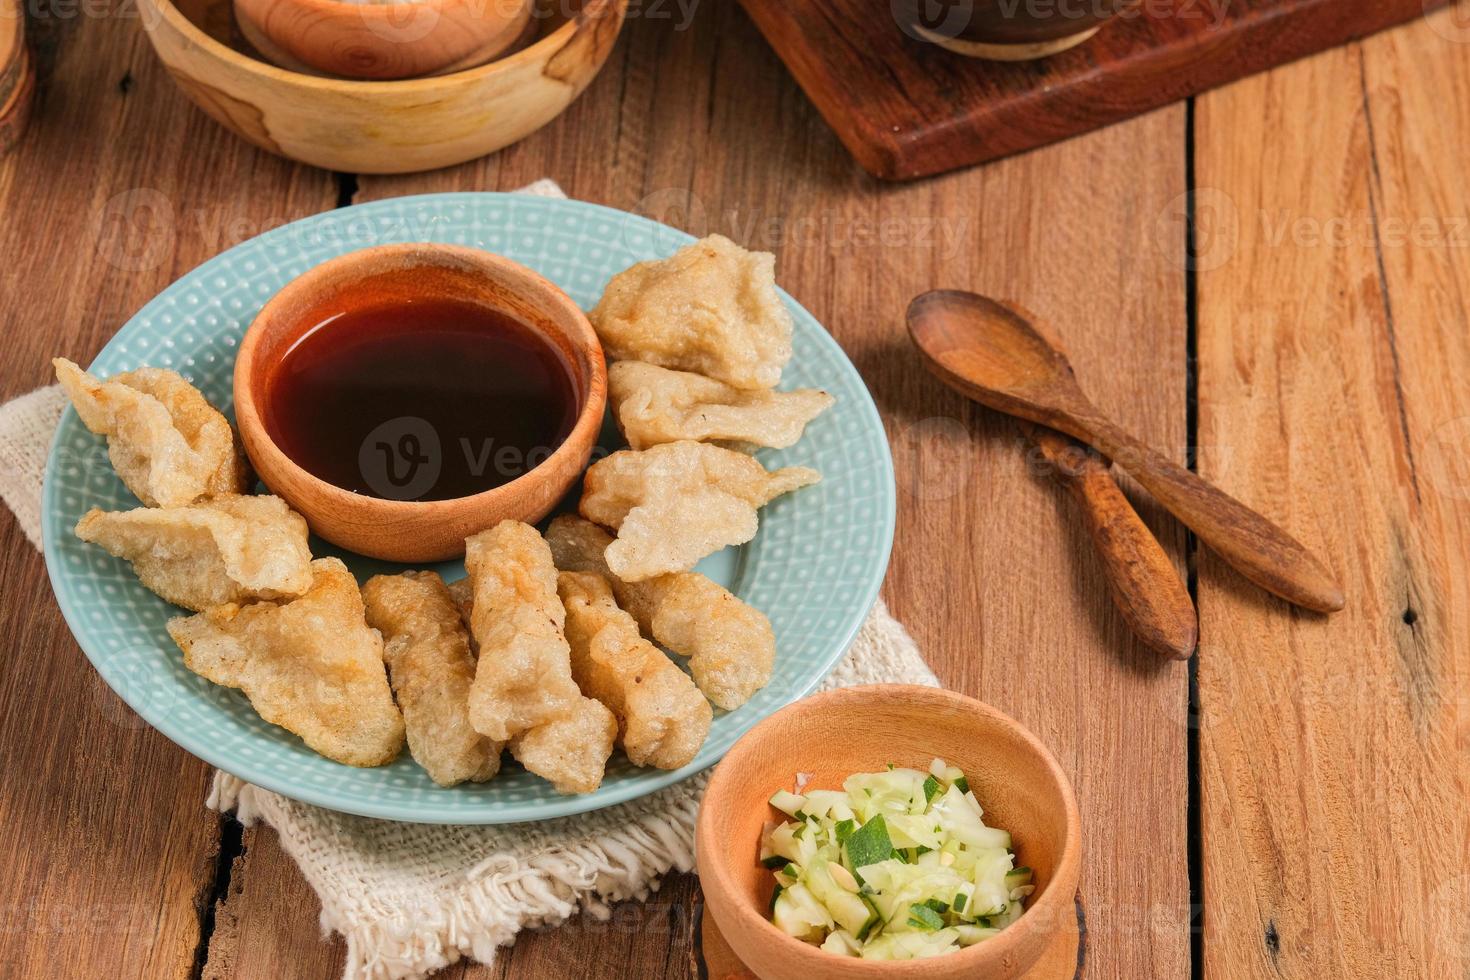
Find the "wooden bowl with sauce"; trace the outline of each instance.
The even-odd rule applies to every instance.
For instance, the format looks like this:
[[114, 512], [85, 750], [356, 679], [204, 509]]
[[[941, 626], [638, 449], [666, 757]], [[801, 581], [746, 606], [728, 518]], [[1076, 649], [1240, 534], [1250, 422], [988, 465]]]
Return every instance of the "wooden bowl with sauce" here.
[[581, 309], [553, 283], [509, 259], [471, 248], [437, 244], [401, 244], [356, 251], [321, 264], [291, 282], [265, 305], [242, 339], [234, 374], [235, 408], [242, 442], [263, 482], [305, 517], [316, 535], [356, 553], [399, 562], [438, 561], [463, 555], [465, 537], [507, 519], [537, 522], [572, 488], [587, 465], [604, 419], [607, 371], [600, 343]]
[[[872, 685], [832, 690], [798, 701], [762, 721], [739, 740], [714, 770], [700, 807], [696, 832], [697, 869], [707, 908], [723, 940], [749, 971], [764, 980], [800, 977], [809, 980], [1026, 980], [1074, 973], [1078, 935], [1074, 901], [1080, 872], [1080, 819], [1074, 794], [1065, 773], [1042, 743], [1015, 720], [978, 701], [941, 689], [903, 685]], [[922, 959], [887, 962], [840, 956], [791, 937], [771, 923], [768, 914], [775, 879], [757, 858], [764, 822], [787, 819], [767, 802], [777, 789], [792, 790], [797, 772], [810, 774], [810, 789], [837, 789], [852, 773], [881, 771], [887, 763], [926, 770], [936, 756], [964, 770], [984, 810], [986, 824], [1012, 832], [1017, 863], [1034, 869], [1036, 888], [1020, 918], [996, 936], [953, 953]]]

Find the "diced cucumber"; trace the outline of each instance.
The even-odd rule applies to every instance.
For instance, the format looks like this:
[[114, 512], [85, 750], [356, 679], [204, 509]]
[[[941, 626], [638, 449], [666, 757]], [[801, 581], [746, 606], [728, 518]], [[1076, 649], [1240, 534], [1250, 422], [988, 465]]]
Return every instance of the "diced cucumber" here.
[[852, 819], [854, 815], [846, 794], [840, 791], [816, 790], [807, 794], [805, 803], [802, 808], [807, 815], [820, 819], [827, 818], [834, 820]]
[[759, 857], [776, 878], [771, 917], [782, 930], [837, 955], [900, 960], [940, 955], [983, 940], [1016, 920], [1034, 887], [1030, 869], [1016, 868], [1010, 833], [984, 825], [983, 812], [962, 770], [936, 758], [926, 771], [890, 766], [883, 772], [854, 774], [844, 781], [843, 790], [797, 788], [798, 792], [779, 791], [770, 798], [771, 805], [794, 819], [764, 828]]
[[944, 927], [943, 918], [939, 913], [925, 904], [910, 904], [907, 924], [915, 928], [926, 931], [937, 931]]
[[954, 927], [960, 947], [973, 945], [983, 940], [1000, 934], [1000, 929], [983, 927], [974, 925], [961, 924]]
[[840, 929], [831, 933], [823, 943], [820, 949], [836, 955], [855, 957], [859, 955], [860, 946], [856, 936]]
[[800, 850], [795, 835], [797, 829], [805, 825], [785, 823], [773, 830], [767, 839], [766, 848], [773, 857], [779, 857], [788, 861], [800, 861]]
[[803, 810], [806, 802], [806, 797], [784, 790], [778, 790], [769, 800], [771, 806], [793, 817], [797, 816], [799, 812]]
[[879, 918], [875, 910], [860, 896], [844, 892], [834, 897], [827, 905], [829, 912], [836, 923], [855, 936], [866, 935]]
[[887, 822], [881, 814], [875, 816], [852, 833], [843, 844], [847, 867], [854, 870], [892, 858], [894, 849], [887, 830]]

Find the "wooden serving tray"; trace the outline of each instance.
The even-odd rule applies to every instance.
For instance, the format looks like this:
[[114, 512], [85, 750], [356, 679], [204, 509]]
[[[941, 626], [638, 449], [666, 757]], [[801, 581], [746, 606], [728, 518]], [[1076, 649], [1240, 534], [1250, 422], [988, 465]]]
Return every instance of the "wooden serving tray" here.
[[882, 0], [741, 0], [743, 6], [845, 145], [865, 169], [878, 177], [899, 180], [923, 177], [1041, 146], [1116, 122], [1243, 77], [1384, 29], [1445, 5], [1449, 0], [1145, 0], [1081, 45], [1045, 60], [1026, 62], [983, 61], [950, 52], [904, 33]]

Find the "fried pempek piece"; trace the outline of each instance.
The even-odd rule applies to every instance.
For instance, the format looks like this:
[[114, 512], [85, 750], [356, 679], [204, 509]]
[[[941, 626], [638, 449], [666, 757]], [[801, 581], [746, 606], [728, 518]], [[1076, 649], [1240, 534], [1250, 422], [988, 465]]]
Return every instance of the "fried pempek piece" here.
[[436, 572], [411, 571], [400, 574], [375, 576], [362, 587], [367, 623], [382, 634], [391, 687], [403, 714], [410, 754], [439, 786], [451, 786], [465, 781], [484, 782], [498, 772], [503, 745], [480, 734], [469, 723], [467, 698], [476, 667], [469, 645], [468, 633], [448, 588]]
[[185, 666], [214, 683], [242, 690], [262, 719], [291, 731], [317, 752], [334, 761], [355, 766], [378, 766], [392, 761], [400, 752], [405, 736], [404, 723], [390, 691], [383, 660], [383, 645], [379, 634], [366, 625], [362, 599], [355, 579], [340, 559], [329, 558], [312, 561], [313, 583], [305, 595], [282, 602], [262, 601], [243, 606], [229, 603], [196, 615], [169, 620], [168, 631], [183, 651]]
[[635, 619], [617, 606], [609, 583], [602, 576], [588, 572], [561, 572], [557, 587], [567, 613], [566, 633], [571, 648], [573, 675], [582, 691], [610, 708], [619, 723], [619, 744], [634, 765], [676, 770], [691, 761], [706, 738], [712, 719], [712, 708], [691, 680], [662, 653], [640, 635]]
[[790, 467], [768, 472], [751, 456], [705, 443], [682, 441], [642, 450], [620, 450], [589, 467], [579, 508], [583, 517], [618, 531], [617, 539], [605, 552], [606, 561], [613, 573], [624, 580], [637, 581], [661, 574], [688, 570], [700, 559], [724, 547], [749, 541], [757, 531], [756, 509], [783, 493], [818, 482], [820, 474], [806, 467]]
[[[473, 590], [473, 584], [468, 577], [464, 577], [448, 584], [447, 588], [460, 616], [466, 630], [472, 630]], [[469, 637], [472, 654], [478, 655], [478, 651], [472, 632]]]
[[792, 319], [775, 289], [773, 254], [748, 251], [716, 234], [683, 248], [667, 259], [639, 263], [613, 277], [589, 317], [610, 359], [642, 361], [673, 369], [696, 372], [743, 389], [769, 389], [779, 383], [781, 371], [792, 355]]
[[815, 388], [783, 392], [768, 390], [742, 390], [694, 373], [676, 371], [636, 361], [618, 361], [609, 366], [609, 400], [621, 430], [633, 450], [681, 440], [714, 441], [783, 449], [797, 443], [806, 425], [834, 403], [832, 396]]
[[552, 520], [546, 535], [558, 568], [565, 571], [593, 572], [608, 579], [619, 605], [635, 619], [644, 634], [677, 655], [687, 657], [696, 686], [717, 706], [728, 711], [740, 706], [769, 681], [774, 664], [775, 638], [768, 617], [708, 578], [695, 572], [672, 573], [628, 583], [613, 576], [604, 559], [604, 552], [614, 539], [605, 530], [580, 517], [565, 515]]
[[[603, 705], [580, 694], [567, 715], [530, 729], [513, 739], [509, 745], [511, 753], [526, 769], [551, 781], [560, 793], [582, 793], [594, 791], [600, 784], [617, 730], [616, 721]], [[458, 608], [462, 621], [467, 625], [473, 621], [473, 595], [471, 579], [465, 578], [450, 584], [447, 588]]]
[[471, 624], [480, 655], [468, 702], [470, 720], [477, 731], [497, 741], [507, 741], [524, 731], [566, 716], [582, 697], [571, 675], [568, 646], [563, 634], [564, 611], [556, 592], [556, 572], [548, 546], [533, 526], [509, 520], [467, 539], [465, 562], [473, 588]]
[[251, 481], [241, 444], [229, 423], [197, 390], [178, 374], [166, 369], [142, 368], [100, 381], [66, 358], [52, 360], [58, 379], [88, 430], [106, 436], [112, 466], [129, 490], [146, 506], [174, 507], [187, 505], [202, 497], [247, 492]]
[[115, 556], [128, 560], [144, 585], [168, 601], [194, 611], [257, 599], [281, 599], [302, 594], [312, 585], [307, 523], [278, 497], [227, 494], [182, 507], [142, 508], [121, 512], [88, 511], [74, 529], [80, 540], [96, 543]]
[[604, 775], [607, 760], [611, 754], [618, 727], [613, 713], [597, 700], [579, 695], [567, 715], [528, 730], [511, 740], [509, 747], [514, 758], [529, 771], [551, 782], [557, 791], [564, 794], [590, 793], [598, 788]]

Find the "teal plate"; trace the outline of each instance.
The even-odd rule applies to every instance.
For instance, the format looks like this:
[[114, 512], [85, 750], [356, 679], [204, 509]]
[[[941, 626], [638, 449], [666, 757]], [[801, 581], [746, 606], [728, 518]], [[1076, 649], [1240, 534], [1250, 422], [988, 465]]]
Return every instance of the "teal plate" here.
[[[538, 820], [591, 810], [638, 798], [713, 765], [746, 730], [784, 705], [811, 692], [850, 646], [877, 596], [889, 558], [895, 519], [894, 475], [884, 429], [865, 385], [836, 342], [813, 317], [783, 293], [795, 320], [794, 356], [783, 377], [783, 387], [820, 387], [836, 395], [836, 406], [812, 424], [797, 447], [759, 454], [767, 467], [804, 463], [822, 471], [822, 483], [779, 499], [762, 510], [759, 533], [751, 543], [707, 558], [698, 568], [768, 615], [778, 640], [773, 680], [746, 704], [731, 712], [717, 712], [708, 739], [692, 763], [679, 771], [637, 769], [616, 753], [597, 792], [564, 797], [511, 762], [490, 782], [441, 789], [405, 754], [392, 765], [371, 769], [348, 768], [317, 755], [289, 732], [261, 721], [240, 692], [215, 686], [187, 670], [164, 625], [178, 610], [141, 586], [126, 563], [76, 539], [70, 530], [89, 508], [126, 509], [139, 505], [110, 469], [103, 440], [87, 431], [71, 408], [64, 414], [48, 460], [43, 499], [43, 535], [49, 573], [62, 614], [99, 674], [144, 720], [190, 753], [257, 786], [333, 810], [400, 821], [481, 824]], [[392, 199], [323, 213], [265, 233], [205, 263], [170, 286], [135, 315], [97, 357], [91, 369], [102, 377], [143, 365], [175, 368], [217, 405], [230, 412], [232, 370], [238, 341], [260, 307], [292, 278], [338, 254], [377, 244], [423, 241], [463, 244], [503, 254], [544, 274], [589, 309], [612, 274], [638, 261], [668, 255], [691, 237], [647, 219], [580, 202], [507, 194], [457, 193]], [[343, 553], [360, 580], [392, 566]], [[448, 580], [463, 575], [461, 563], [437, 566]], [[314, 539], [314, 554], [343, 554]]]

